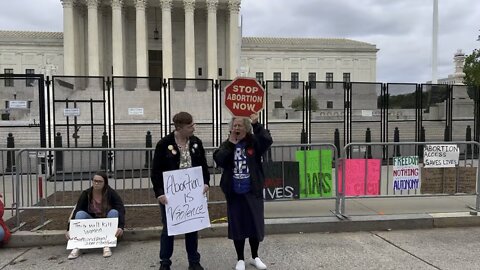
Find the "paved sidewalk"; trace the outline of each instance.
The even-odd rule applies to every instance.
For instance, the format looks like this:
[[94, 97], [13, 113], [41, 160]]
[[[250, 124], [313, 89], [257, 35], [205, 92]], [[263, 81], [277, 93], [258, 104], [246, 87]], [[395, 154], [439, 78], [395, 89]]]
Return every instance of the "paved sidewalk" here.
[[[452, 228], [421, 230], [382, 231], [339, 233], [305, 233], [268, 235], [261, 244], [259, 254], [270, 269], [282, 270], [352, 269], [480, 269], [480, 259], [478, 253], [480, 246], [480, 228], [475, 227], [467, 228]], [[90, 250], [75, 260], [67, 260], [68, 251], [65, 250], [65, 245], [0, 249], [0, 269], [4, 270], [23, 269], [27, 270], [50, 269], [158, 269], [159, 265], [158, 253], [159, 249], [159, 241], [122, 241], [113, 251], [113, 256], [106, 259], [101, 256], [101, 250]], [[235, 269], [236, 257], [232, 242], [223, 237], [199, 239], [199, 248], [202, 255], [202, 263], [206, 269], [213, 270]], [[177, 239], [175, 245], [172, 270], [187, 269], [186, 254], [183, 239]], [[249, 257], [249, 248], [247, 243], [245, 255]], [[253, 270], [253, 266], [248, 265], [246, 269]]]
[[[394, 229], [427, 229], [445, 227], [480, 226], [480, 216], [472, 215], [470, 207], [475, 206], [475, 196], [414, 197], [374, 198], [355, 198], [347, 199], [346, 206], [346, 214], [345, 218], [334, 216], [335, 200], [313, 200], [279, 201], [265, 203], [266, 231], [267, 235], [299, 233], [367, 231]], [[25, 231], [15, 231], [8, 247], [24, 247], [52, 245], [63, 245], [67, 242], [64, 237], [64, 231], [44, 231], [40, 230], [35, 232]], [[160, 233], [161, 227], [154, 227], [150, 228], [126, 228], [123, 241], [134, 241], [157, 240]], [[200, 232], [201, 236], [206, 238], [227, 237], [227, 224], [213, 224], [211, 228], [204, 229]], [[145, 218], [160, 218], [159, 216]]]

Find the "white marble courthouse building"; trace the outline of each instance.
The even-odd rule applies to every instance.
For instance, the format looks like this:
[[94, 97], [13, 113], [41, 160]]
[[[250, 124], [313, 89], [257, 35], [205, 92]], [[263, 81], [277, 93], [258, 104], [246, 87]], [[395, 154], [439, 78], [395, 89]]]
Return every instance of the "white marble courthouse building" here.
[[[342, 38], [310, 38], [242, 37], [240, 24], [241, 0], [58, 0], [63, 9], [63, 32], [0, 31], [0, 73], [40, 73], [48, 75], [83, 76], [112, 76], [230, 80], [238, 75], [258, 78], [263, 81], [330, 81], [375, 82], [377, 49], [374, 44]], [[144, 78], [123, 84], [115, 84], [115, 115], [126, 120], [159, 121], [151, 116], [159, 115], [158, 100], [159, 91], [147, 91], [153, 87]], [[198, 88], [182, 88], [173, 86], [175, 92], [172, 111], [187, 110], [198, 110], [197, 119], [209, 122], [211, 111], [201, 111], [197, 104], [211, 104], [211, 98]], [[291, 119], [296, 117], [293, 112], [286, 111], [289, 104], [301, 94], [297, 84], [283, 83], [269, 94], [269, 113], [283, 119], [288, 112]], [[55, 80], [55, 93], [60, 98], [78, 99], [87, 95], [85, 91], [70, 91], [99, 89], [94, 83], [81, 84], [76, 80], [60, 79]], [[17, 99], [32, 101], [36, 99], [28, 84], [5, 80], [0, 85], [0, 106], [13, 98], [11, 94], [13, 88]], [[339, 110], [343, 102], [343, 89], [335, 89], [319, 105], [320, 109]], [[364, 100], [375, 103], [375, 88], [361, 90], [368, 94]], [[126, 108], [144, 108], [144, 115], [129, 116]], [[273, 111], [277, 101], [284, 102], [286, 109]], [[62, 80], [76, 85], [72, 88], [63, 87]], [[21, 118], [32, 119], [36, 116], [18, 115], [17, 119]], [[138, 91], [132, 100], [130, 92], [121, 89]], [[101, 98], [100, 92], [88, 91], [91, 96], [93, 92]], [[58, 111], [58, 119], [64, 116]], [[228, 117], [226, 110], [223, 116]]]
[[340, 81], [347, 79], [352, 81], [371, 82], [376, 81], [376, 45], [345, 39], [307, 38], [266, 38], [242, 37], [239, 22], [241, 0], [61, 0], [64, 14], [64, 33], [58, 33], [14, 31], [0, 31], [0, 73], [53, 73], [58, 75], [93, 76], [135, 76], [142, 77], [232, 79], [238, 75], [257, 77], [264, 80], [329, 80]]

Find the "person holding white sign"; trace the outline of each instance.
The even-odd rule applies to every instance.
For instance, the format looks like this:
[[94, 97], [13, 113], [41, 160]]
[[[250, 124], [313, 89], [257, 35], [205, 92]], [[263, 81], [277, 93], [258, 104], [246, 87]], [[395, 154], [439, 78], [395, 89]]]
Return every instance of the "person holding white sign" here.
[[252, 260], [249, 262], [258, 269], [266, 269], [267, 267], [261, 260], [258, 255], [259, 243], [264, 239], [264, 211], [263, 190], [265, 178], [262, 166], [262, 157], [269, 148], [273, 142], [271, 135], [258, 121], [258, 114], [252, 114], [250, 118], [233, 118], [230, 124], [230, 134], [228, 139], [222, 143], [220, 147], [215, 151], [213, 157], [217, 165], [224, 169], [222, 175], [220, 185], [225, 195], [227, 203], [228, 229], [228, 238], [233, 240], [237, 255], [238, 260], [235, 267], [236, 270], [245, 270], [244, 252], [245, 240], [248, 237], [251, 250]]
[[[118, 218], [118, 227], [115, 236], [116, 238], [122, 237], [125, 223], [125, 208], [122, 200], [116, 191], [109, 186], [108, 181], [108, 177], [106, 173], [101, 171], [96, 172], [92, 180], [92, 187], [89, 188], [81, 193], [72, 215], [76, 219], [108, 218]], [[73, 248], [67, 259], [75, 259], [79, 257], [81, 249]], [[110, 257], [112, 254], [110, 247], [107, 246], [103, 248], [103, 257]], [[67, 228], [66, 238], [70, 240], [70, 235]]]
[[[175, 130], [163, 138], [157, 143], [152, 164], [151, 179], [155, 195], [160, 205], [163, 228], [160, 240], [160, 270], [169, 270], [172, 263], [171, 258], [174, 248], [174, 236], [169, 236], [168, 232], [165, 205], [169, 203], [165, 194], [163, 172], [194, 167], [201, 166], [204, 182], [203, 193], [207, 193], [209, 186], [210, 174], [209, 173], [202, 141], [197, 137], [193, 135], [195, 128], [192, 115], [186, 112], [179, 112], [173, 118], [173, 122], [175, 126]], [[185, 234], [185, 242], [189, 264], [189, 270], [204, 270], [200, 263], [200, 255], [198, 251], [198, 231]]]

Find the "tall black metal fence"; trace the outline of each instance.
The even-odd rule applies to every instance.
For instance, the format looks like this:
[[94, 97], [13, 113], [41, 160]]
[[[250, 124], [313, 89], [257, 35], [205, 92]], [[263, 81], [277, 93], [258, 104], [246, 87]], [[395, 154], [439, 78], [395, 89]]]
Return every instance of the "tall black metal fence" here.
[[[197, 135], [203, 139], [206, 146], [216, 146], [227, 136], [230, 114], [224, 105], [224, 89], [231, 81], [225, 80], [142, 77], [77, 77], [55, 76], [51, 78], [33, 74], [2, 74], [0, 78], [0, 110], [2, 118], [0, 126], [0, 138], [4, 138], [4, 145], [13, 138], [16, 147], [148, 147], [172, 130], [171, 115], [183, 110], [193, 114], [197, 125]], [[434, 141], [469, 140], [480, 141], [480, 103], [479, 90], [474, 87], [459, 85], [441, 85], [406, 83], [384, 83], [305, 81], [264, 81], [263, 85], [266, 91], [265, 108], [259, 118], [270, 130], [277, 144], [300, 143], [334, 143], [340, 148], [349, 143], [370, 140], [374, 142], [393, 142], [396, 130], [396, 141]]]

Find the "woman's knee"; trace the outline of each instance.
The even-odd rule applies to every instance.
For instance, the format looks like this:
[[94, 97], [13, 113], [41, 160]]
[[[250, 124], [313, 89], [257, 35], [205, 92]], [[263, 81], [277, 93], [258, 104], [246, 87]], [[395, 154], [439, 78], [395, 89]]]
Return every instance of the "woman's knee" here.
[[80, 210], [82, 211], [78, 211], [75, 215], [75, 219], [90, 219], [92, 218], [87, 212]]
[[118, 210], [114, 209], [111, 209], [107, 214], [107, 218], [112, 218], [119, 217], [119, 214]]

